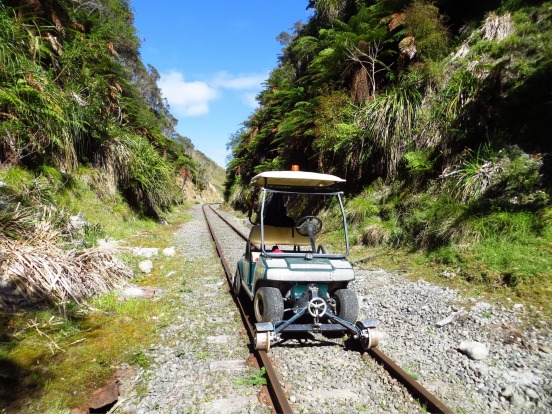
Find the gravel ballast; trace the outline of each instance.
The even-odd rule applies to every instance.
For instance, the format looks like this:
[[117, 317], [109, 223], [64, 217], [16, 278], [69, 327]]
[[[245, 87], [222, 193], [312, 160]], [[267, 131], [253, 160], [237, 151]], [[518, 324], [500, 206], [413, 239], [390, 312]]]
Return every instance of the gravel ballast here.
[[177, 320], [161, 330], [159, 342], [144, 353], [150, 362], [148, 369], [139, 368], [136, 376], [124, 379], [123, 391], [119, 400], [120, 412], [141, 414], [158, 413], [168, 413], [172, 414], [193, 412], [210, 413], [270, 413], [270, 408], [258, 400], [262, 385], [250, 384], [256, 370], [248, 365], [250, 354], [235, 304], [229, 294], [219, 260], [213, 248], [200, 205], [195, 205], [191, 211], [192, 219], [181, 227], [175, 235], [177, 251], [175, 260], [182, 260], [183, 274], [193, 272], [193, 277], [189, 277], [172, 305], [178, 312]]
[[[350, 286], [359, 297], [360, 311], [359, 319], [378, 318], [385, 336], [379, 347], [383, 351], [456, 412], [537, 413], [552, 412], [552, 336], [546, 320], [527, 323], [529, 310], [512, 301], [511, 306], [499, 305], [461, 296], [457, 291], [421, 280], [413, 281], [406, 276], [375, 269], [365, 269], [355, 266], [356, 279]], [[175, 305], [182, 309], [179, 320], [164, 328], [158, 345], [146, 352], [153, 361], [147, 370], [141, 369], [131, 381], [131, 388], [122, 403], [123, 412], [135, 413], [226, 412], [270, 412], [259, 400], [260, 386], [244, 385], [252, 373], [245, 363], [250, 354], [233, 301], [222, 282], [223, 274], [211, 244], [200, 205], [191, 209], [192, 219], [175, 234], [178, 259], [201, 270]], [[316, 413], [383, 412], [401, 413], [424, 412], [423, 408], [380, 366], [360, 351], [357, 344], [345, 338], [328, 338], [321, 335], [302, 334], [287, 339], [271, 348], [269, 354], [295, 412]], [[235, 263], [244, 252], [244, 242], [219, 220], [215, 227], [230, 263]], [[247, 233], [247, 226], [243, 220], [222, 212]], [[474, 343], [476, 353], [470, 357], [465, 347]]]
[[[494, 304], [463, 297], [457, 291], [421, 280], [413, 281], [403, 274], [395, 274], [379, 269], [365, 269], [355, 265], [356, 280], [350, 286], [357, 294], [360, 306], [359, 319], [378, 318], [385, 336], [378, 347], [456, 412], [539, 413], [552, 412], [552, 338], [548, 320], [536, 320], [525, 307], [512, 301], [509, 306]], [[409, 399], [393, 394], [399, 386], [376, 364], [369, 358], [361, 358], [337, 340], [318, 337], [319, 341], [309, 339], [284, 341], [271, 349], [270, 354], [298, 411], [311, 412], [314, 403], [318, 412], [348, 412], [352, 411], [381, 412], [414, 412]], [[463, 342], [474, 342], [484, 347], [487, 353], [483, 359], [475, 360], [460, 350]], [[234, 218], [235, 222], [241, 224], [247, 233], [246, 222]], [[367, 371], [378, 373], [373, 378]], [[223, 212], [227, 218], [233, 217]]]

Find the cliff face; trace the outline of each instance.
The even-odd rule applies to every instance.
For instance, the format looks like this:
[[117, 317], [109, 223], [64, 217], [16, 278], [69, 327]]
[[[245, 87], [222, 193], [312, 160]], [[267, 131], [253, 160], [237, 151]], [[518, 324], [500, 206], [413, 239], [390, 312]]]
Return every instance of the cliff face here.
[[547, 131], [550, 124], [550, 88], [545, 85], [550, 73], [550, 2], [482, 2], [476, 6], [468, 3], [463, 11], [449, 2], [404, 1], [400, 2], [366, 1], [361, 2], [343, 2], [342, 8], [319, 10], [313, 2], [314, 14], [310, 21], [298, 28], [291, 41], [285, 45], [278, 67], [274, 69], [259, 100], [261, 106], [230, 143], [233, 150], [227, 189], [244, 184], [257, 172], [268, 169], [288, 168], [293, 164], [301, 164], [303, 169], [333, 172], [348, 179], [350, 189], [357, 193], [376, 179], [413, 181], [427, 185], [437, 176], [459, 168], [465, 160], [466, 152], [477, 153], [482, 147], [489, 146], [495, 153], [516, 147], [542, 161], [543, 186], [549, 187], [549, 156], [551, 149]]

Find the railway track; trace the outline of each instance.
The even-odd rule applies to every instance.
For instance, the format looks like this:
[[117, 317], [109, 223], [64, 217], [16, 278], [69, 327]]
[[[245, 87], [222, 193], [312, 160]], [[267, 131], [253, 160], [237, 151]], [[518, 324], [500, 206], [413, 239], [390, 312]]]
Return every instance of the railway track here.
[[[372, 348], [365, 352], [381, 366], [412, 395], [427, 412], [438, 413], [454, 413], [451, 409], [444, 404], [390, 358], [377, 348]], [[243, 240], [247, 240], [247, 235], [229, 220], [222, 215], [211, 205], [203, 205], [203, 213], [226, 275], [229, 292], [232, 292], [231, 285], [236, 262], [230, 259], [224, 250], [224, 245], [217, 234], [216, 226], [213, 222], [223, 223]], [[292, 408], [272, 361], [267, 352], [260, 350], [254, 350], [259, 366], [265, 367], [267, 379], [267, 385], [272, 405], [277, 413], [293, 413]], [[243, 302], [240, 297], [233, 297], [240, 310], [241, 316], [250, 339], [250, 343], [253, 343], [254, 333], [253, 322], [250, 318], [251, 312], [246, 310], [248, 304]]]

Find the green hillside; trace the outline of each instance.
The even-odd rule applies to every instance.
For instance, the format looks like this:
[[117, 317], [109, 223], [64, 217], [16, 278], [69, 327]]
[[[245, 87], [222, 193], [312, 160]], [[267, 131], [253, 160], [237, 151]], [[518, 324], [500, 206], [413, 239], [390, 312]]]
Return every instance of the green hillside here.
[[287, 169], [297, 163], [304, 170], [332, 173], [346, 178], [347, 210], [352, 224], [351, 243], [359, 248], [405, 249], [418, 252], [449, 274], [494, 287], [514, 287], [517, 293], [542, 292], [550, 298], [552, 271], [552, 143], [550, 136], [552, 117], [552, 2], [511, 0], [500, 1], [348, 0], [312, 0], [307, 5], [314, 13], [308, 22], [296, 24], [294, 32], [279, 35], [283, 47], [278, 66], [274, 68], [259, 98], [260, 106], [229, 143], [233, 156], [227, 171], [226, 198], [237, 209], [245, 209], [249, 179], [264, 170]]
[[7, 0], [0, 5], [0, 183], [0, 199], [5, 210], [20, 204], [37, 209], [48, 203], [74, 210], [83, 210], [83, 206], [77, 202], [85, 188], [109, 205], [113, 200], [131, 208], [130, 214], [157, 219], [173, 205], [182, 201], [181, 182], [190, 179], [199, 188], [206, 188], [211, 178], [221, 182], [222, 169], [194, 149], [191, 141], [174, 131], [177, 121], [171, 113], [157, 86], [159, 75], [154, 67], [143, 65], [139, 52], [140, 42], [137, 38], [130, 1], [106, 0], [91, 2], [65, 0], [45, 1], [23, 1]]

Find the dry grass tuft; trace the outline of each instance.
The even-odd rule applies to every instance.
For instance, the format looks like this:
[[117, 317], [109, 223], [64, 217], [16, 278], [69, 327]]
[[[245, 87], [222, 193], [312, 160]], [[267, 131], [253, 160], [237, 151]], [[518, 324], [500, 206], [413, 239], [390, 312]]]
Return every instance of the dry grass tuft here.
[[93, 248], [81, 250], [63, 250], [56, 244], [59, 234], [49, 221], [38, 221], [23, 237], [15, 240], [0, 233], [0, 307], [7, 309], [44, 304], [53, 304], [62, 305], [71, 300], [82, 303], [84, 299], [95, 294], [107, 292], [132, 276], [132, 271], [116, 254], [120, 248], [108, 247]]
[[367, 246], [378, 246], [384, 244], [388, 242], [390, 238], [390, 234], [389, 230], [384, 227], [381, 223], [372, 223], [367, 226], [359, 237], [359, 242]]

